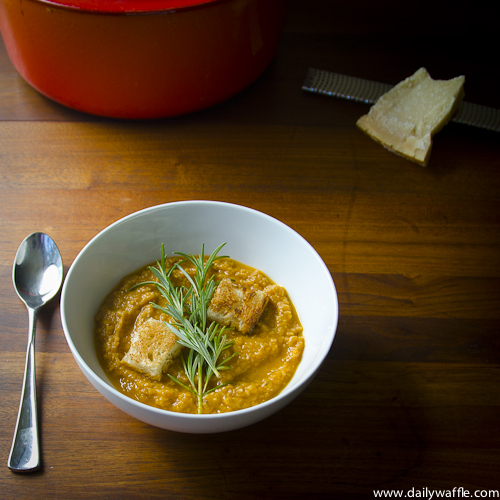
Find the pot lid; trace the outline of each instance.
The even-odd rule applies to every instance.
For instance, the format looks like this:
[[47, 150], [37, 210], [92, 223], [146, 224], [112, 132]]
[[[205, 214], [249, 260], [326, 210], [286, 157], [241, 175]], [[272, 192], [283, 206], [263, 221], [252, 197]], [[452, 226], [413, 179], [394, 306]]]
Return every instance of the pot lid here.
[[211, 3], [217, 3], [222, 0], [38, 0], [44, 3], [59, 7], [64, 7], [84, 11], [100, 13], [127, 14], [153, 12], [173, 10], [179, 10], [196, 7]]

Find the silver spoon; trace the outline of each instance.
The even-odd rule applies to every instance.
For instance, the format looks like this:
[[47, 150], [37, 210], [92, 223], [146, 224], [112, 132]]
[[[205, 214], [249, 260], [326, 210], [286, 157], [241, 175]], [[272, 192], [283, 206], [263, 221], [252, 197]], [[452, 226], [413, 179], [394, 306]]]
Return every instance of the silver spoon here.
[[56, 295], [61, 286], [63, 278], [63, 267], [61, 255], [54, 241], [47, 235], [43, 233], [33, 233], [22, 242], [17, 252], [13, 268], [13, 282], [17, 293], [28, 309], [29, 317], [29, 332], [23, 388], [16, 427], [13, 442], [8, 461], [8, 467], [15, 472], [29, 472], [38, 470], [40, 463], [35, 372], [35, 357], [34, 344], [37, 315], [40, 308]]

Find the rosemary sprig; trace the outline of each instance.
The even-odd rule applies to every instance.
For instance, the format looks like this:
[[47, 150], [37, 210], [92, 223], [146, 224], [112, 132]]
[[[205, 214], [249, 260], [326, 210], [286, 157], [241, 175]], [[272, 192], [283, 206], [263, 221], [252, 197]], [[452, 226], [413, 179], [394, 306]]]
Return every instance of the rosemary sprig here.
[[[167, 326], [178, 338], [178, 343], [188, 349], [187, 355], [182, 354], [183, 367], [189, 382], [189, 386], [185, 384], [169, 373], [168, 376], [195, 396], [197, 401], [198, 413], [203, 413], [203, 398], [211, 392], [227, 384], [221, 384], [209, 389], [209, 383], [213, 375], [220, 379], [220, 371], [231, 369], [226, 363], [237, 354], [234, 353], [223, 361], [218, 360], [224, 351], [232, 346], [233, 341], [227, 341], [226, 329], [214, 322], [209, 322], [207, 316], [207, 310], [214, 291], [217, 285], [213, 276], [207, 279], [208, 273], [215, 260], [224, 257], [217, 255], [225, 243], [218, 246], [205, 262], [204, 243], [199, 257], [179, 252], [174, 253], [185, 258], [167, 270], [166, 266], [164, 244], [161, 248], [161, 258], [156, 267], [151, 265], [149, 269], [159, 281], [145, 282], [135, 285], [134, 288], [146, 284], [154, 284], [157, 288], [166, 302], [165, 307], [152, 303], [154, 307], [161, 310], [172, 318], [173, 322], [166, 322]], [[175, 269], [179, 269], [189, 282], [191, 287], [175, 286], [171, 279], [171, 275]], [[195, 268], [194, 278], [180, 265], [187, 261], [191, 262]]]

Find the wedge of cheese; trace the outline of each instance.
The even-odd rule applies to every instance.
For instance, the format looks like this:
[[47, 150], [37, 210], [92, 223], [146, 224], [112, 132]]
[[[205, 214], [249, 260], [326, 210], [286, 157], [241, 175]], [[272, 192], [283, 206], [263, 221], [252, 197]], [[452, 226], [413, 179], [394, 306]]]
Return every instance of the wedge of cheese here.
[[171, 332], [165, 322], [150, 318], [134, 328], [130, 347], [127, 353], [122, 359], [122, 363], [154, 380], [160, 380], [163, 372], [180, 352], [181, 346], [177, 342], [177, 336]]
[[234, 283], [228, 277], [221, 280], [213, 295], [212, 299], [207, 311], [207, 317], [211, 320], [225, 326], [232, 327], [244, 334], [250, 333], [258, 322], [267, 305], [269, 298], [264, 292], [260, 291], [247, 290]]
[[425, 68], [420, 68], [411, 76], [405, 79], [379, 98], [367, 114], [361, 117], [357, 122], [358, 127], [384, 146], [392, 151], [424, 166], [428, 164], [432, 146], [432, 137], [452, 118], [464, 96], [464, 88], [465, 77], [461, 76], [448, 80], [433, 80]]

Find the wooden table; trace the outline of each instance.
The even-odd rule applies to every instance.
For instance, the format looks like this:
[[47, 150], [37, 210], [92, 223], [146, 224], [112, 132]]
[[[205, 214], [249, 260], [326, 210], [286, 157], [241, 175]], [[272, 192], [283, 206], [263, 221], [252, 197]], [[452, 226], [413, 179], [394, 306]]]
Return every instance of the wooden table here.
[[[436, 79], [466, 74], [466, 100], [499, 108], [498, 64], [483, 48], [499, 49], [494, 18], [482, 9], [464, 14], [441, 2], [427, 2], [411, 13], [403, 3], [292, 0], [280, 48], [272, 65], [251, 87], [223, 104], [189, 116], [142, 123], [102, 119], [71, 111], [42, 97], [20, 79], [0, 45], [0, 459], [0, 498], [33, 498], [316, 499], [375, 499], [374, 490], [406, 490], [416, 498], [430, 498], [430, 491], [459, 493], [500, 489], [500, 139], [499, 134], [452, 123], [436, 136], [430, 164], [426, 169], [387, 152], [355, 127], [356, 119], [368, 110], [368, 106], [305, 93], [300, 89], [309, 66], [395, 84], [424, 65]], [[57, 241], [67, 270], [85, 243], [110, 223], [134, 211], [157, 204], [188, 199], [218, 200], [246, 205], [276, 217], [300, 233], [317, 249], [332, 273], [339, 294], [340, 320], [334, 345], [315, 381], [290, 406], [263, 422], [238, 431], [214, 435], [188, 435], [161, 430], [136, 421], [107, 402], [88, 383], [72, 358], [62, 330], [56, 299], [39, 316], [36, 355], [43, 456], [43, 469], [31, 475], [14, 474], [6, 467], [20, 396], [28, 328], [26, 311], [11, 285], [11, 268], [18, 245], [32, 231], [46, 231]], [[469, 30], [481, 21], [476, 33]]]

